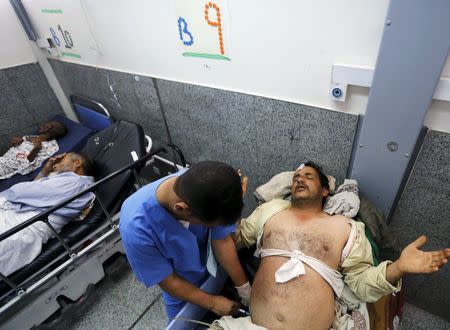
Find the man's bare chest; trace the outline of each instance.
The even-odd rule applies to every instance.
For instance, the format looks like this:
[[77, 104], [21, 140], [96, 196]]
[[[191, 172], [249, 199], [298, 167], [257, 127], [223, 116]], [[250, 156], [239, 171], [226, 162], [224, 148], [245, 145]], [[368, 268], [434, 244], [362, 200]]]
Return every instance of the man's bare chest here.
[[269, 223], [265, 226], [263, 238], [263, 247], [266, 248], [280, 249], [290, 251], [299, 250], [305, 254], [320, 260], [335, 268], [339, 265], [342, 252], [343, 243], [339, 233], [334, 232], [332, 226], [326, 226], [327, 223], [302, 225], [291, 221], [285, 221], [277, 223]]

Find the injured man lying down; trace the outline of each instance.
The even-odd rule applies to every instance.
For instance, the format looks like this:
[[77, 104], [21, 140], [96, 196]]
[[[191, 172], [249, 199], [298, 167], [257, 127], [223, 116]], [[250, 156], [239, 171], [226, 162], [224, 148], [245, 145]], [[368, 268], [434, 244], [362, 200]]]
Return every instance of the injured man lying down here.
[[[246, 219], [242, 220], [237, 240], [239, 244], [249, 247], [256, 244], [256, 255], [262, 259], [254, 279], [250, 302], [250, 316], [236, 319], [226, 316], [214, 323], [211, 329], [369, 329], [369, 324], [364, 302], [375, 302], [385, 295], [398, 292], [401, 287], [401, 279], [403, 275], [411, 273], [434, 273], [447, 262], [450, 255], [450, 248], [438, 251], [424, 252], [419, 249], [427, 241], [425, 236], [420, 237], [405, 248], [395, 262], [385, 261], [374, 267], [371, 246], [365, 235], [364, 224], [340, 215], [329, 215], [323, 211], [323, 203], [329, 192], [329, 180], [320, 167], [312, 162], [306, 162], [299, 167], [293, 176], [291, 188], [291, 200], [275, 199], [261, 205]], [[360, 318], [351, 320], [347, 310], [360, 310]]]
[[43, 162], [54, 154], [60, 149], [56, 139], [63, 137], [67, 134], [67, 128], [63, 123], [56, 121], [49, 121], [39, 126], [39, 135], [31, 135], [20, 137], [12, 137], [11, 142], [12, 146], [4, 155], [0, 157], [0, 180], [3, 179], [9, 178], [16, 174], [26, 175], [41, 166]]
[[[76, 153], [66, 153], [49, 159], [45, 166], [34, 181], [19, 183], [0, 193], [0, 234], [5, 232], [14, 227], [63, 201], [71, 196], [84, 190], [91, 186], [94, 181], [92, 175], [93, 163], [87, 156]], [[0, 242], [0, 272], [7, 276], [28, 264], [38, 256], [44, 243], [54, 236], [52, 232], [44, 222], [38, 221]], [[93, 200], [94, 194], [90, 192], [62, 207], [48, 217], [49, 222], [58, 233], [64, 225], [80, 215]]]

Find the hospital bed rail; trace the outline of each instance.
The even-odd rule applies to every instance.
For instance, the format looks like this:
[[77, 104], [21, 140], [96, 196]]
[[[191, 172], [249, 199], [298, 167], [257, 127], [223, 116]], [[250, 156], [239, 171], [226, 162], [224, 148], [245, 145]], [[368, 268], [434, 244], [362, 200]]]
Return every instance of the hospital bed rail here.
[[[25, 228], [39, 221], [43, 221], [49, 228], [65, 249], [65, 254], [69, 256], [69, 259], [27, 289], [20, 285], [15, 284], [6, 276], [0, 273], [0, 279], [4, 281], [9, 287], [17, 293], [16, 297], [4, 305], [0, 307], [0, 314], [23, 297], [31, 293], [42, 285], [53, 276], [56, 275], [76, 260], [91, 250], [97, 245], [117, 230], [116, 216], [112, 217], [107, 209], [102, 202], [96, 190], [103, 184], [111, 180], [125, 172], [131, 170], [139, 187], [142, 185], [138, 175], [137, 170], [145, 165], [146, 162], [156, 155], [162, 152], [166, 152], [165, 148], [161, 147], [126, 166], [125, 166], [101, 179], [88, 188], [68, 198], [45, 211], [12, 228], [4, 233], [0, 234], [0, 242], [10, 237]], [[63, 237], [52, 227], [48, 220], [49, 215], [85, 194], [93, 191], [100, 207], [105, 215], [111, 229], [100, 238], [87, 246], [77, 253], [65, 242]]]

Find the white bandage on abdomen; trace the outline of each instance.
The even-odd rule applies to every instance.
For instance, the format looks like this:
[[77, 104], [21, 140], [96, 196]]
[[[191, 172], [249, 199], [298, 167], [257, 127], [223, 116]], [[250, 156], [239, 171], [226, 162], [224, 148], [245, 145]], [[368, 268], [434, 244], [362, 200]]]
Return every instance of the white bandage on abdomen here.
[[275, 279], [277, 283], [285, 283], [294, 278], [305, 274], [305, 267], [303, 263], [307, 264], [327, 281], [334, 291], [337, 297], [340, 297], [343, 291], [344, 283], [342, 276], [338, 271], [331, 268], [320, 260], [306, 255], [299, 250], [288, 251], [279, 249], [265, 249], [263, 248], [259, 250], [259, 256], [262, 258], [272, 256], [278, 256], [291, 258], [277, 270], [275, 274]]

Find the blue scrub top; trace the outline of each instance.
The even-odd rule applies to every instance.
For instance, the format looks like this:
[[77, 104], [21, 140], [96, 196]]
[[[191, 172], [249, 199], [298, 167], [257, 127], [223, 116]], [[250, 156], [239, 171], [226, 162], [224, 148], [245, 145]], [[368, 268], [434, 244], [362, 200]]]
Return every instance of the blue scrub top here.
[[[161, 183], [171, 177], [181, 175], [184, 171], [160, 179], [141, 188], [124, 202], [121, 209], [119, 228], [124, 248], [129, 262], [138, 280], [148, 287], [159, 283], [174, 272], [181, 276], [188, 281], [199, 287], [207, 276], [206, 263], [206, 253], [208, 241], [208, 227], [190, 223], [187, 229], [172, 216], [168, 212], [156, 199], [156, 191]], [[182, 307], [184, 302], [164, 292], [163, 295], [168, 313], [172, 319]], [[235, 225], [230, 226], [220, 226], [211, 228], [211, 239], [223, 239], [235, 230]]]

